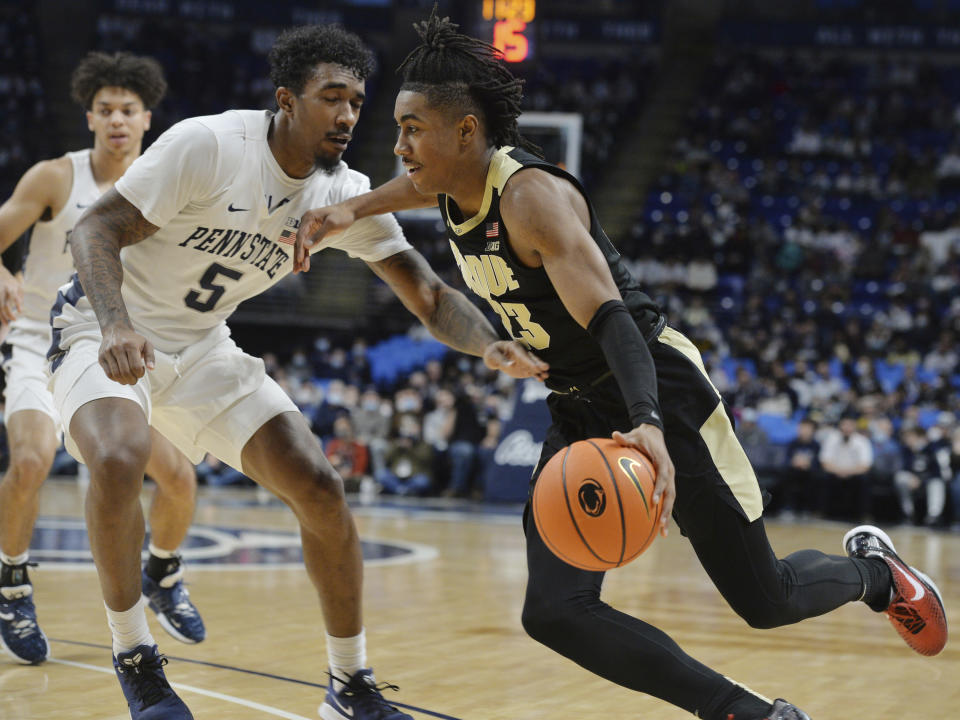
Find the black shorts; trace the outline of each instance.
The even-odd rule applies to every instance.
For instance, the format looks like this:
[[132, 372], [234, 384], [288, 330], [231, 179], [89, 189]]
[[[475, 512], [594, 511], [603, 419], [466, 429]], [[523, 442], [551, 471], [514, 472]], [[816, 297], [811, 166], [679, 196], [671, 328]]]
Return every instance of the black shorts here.
[[[683, 531], [685, 502], [704, 492], [711, 492], [734, 508], [750, 523], [761, 516], [763, 505], [761, 491], [752, 467], [734, 433], [732, 414], [705, 372], [699, 352], [684, 335], [667, 326], [650, 346], [657, 373], [659, 404], [664, 421], [666, 446], [676, 469], [677, 500], [673, 516]], [[547, 400], [552, 420], [530, 488], [551, 456], [574, 441], [597, 437], [609, 437], [613, 431], [629, 432], [632, 426], [616, 379], [611, 376], [584, 391], [568, 394], [552, 393]]]

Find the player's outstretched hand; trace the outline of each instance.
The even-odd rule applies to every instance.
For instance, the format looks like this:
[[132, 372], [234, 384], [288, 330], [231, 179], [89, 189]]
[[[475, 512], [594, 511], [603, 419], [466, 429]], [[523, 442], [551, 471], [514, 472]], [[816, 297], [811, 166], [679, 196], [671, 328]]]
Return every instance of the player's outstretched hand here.
[[23, 289], [21, 281], [4, 267], [0, 266], [0, 321], [11, 322], [17, 318], [22, 310]]
[[134, 385], [147, 370], [153, 370], [155, 366], [155, 358], [152, 344], [148, 340], [128, 326], [113, 326], [104, 330], [99, 355], [99, 362], [110, 379], [125, 385]]
[[297, 273], [309, 270], [310, 266], [310, 251], [322, 241], [324, 237], [336, 234], [350, 227], [355, 221], [355, 216], [352, 210], [341, 204], [307, 211], [301, 219], [296, 238], [294, 252], [294, 263], [293, 272]]
[[496, 341], [489, 344], [485, 349], [483, 357], [484, 362], [488, 368], [501, 371], [515, 378], [520, 379], [534, 377], [542, 381], [548, 377], [549, 366], [520, 343], [516, 341]]
[[627, 433], [615, 431], [612, 437], [618, 444], [637, 448], [649, 457], [653, 463], [657, 474], [653, 498], [655, 504], [663, 495], [663, 505], [660, 522], [660, 534], [665, 538], [668, 533], [668, 525], [676, 495], [674, 466], [666, 448], [663, 433], [656, 425], [642, 424]]

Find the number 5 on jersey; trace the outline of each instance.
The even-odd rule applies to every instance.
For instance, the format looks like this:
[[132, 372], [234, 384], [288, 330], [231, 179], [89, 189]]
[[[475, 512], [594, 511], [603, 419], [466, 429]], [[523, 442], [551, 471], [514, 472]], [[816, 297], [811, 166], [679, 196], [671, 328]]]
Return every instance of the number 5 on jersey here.
[[217, 263], [213, 263], [204, 273], [199, 280], [200, 289], [210, 293], [201, 301], [202, 293], [192, 288], [184, 298], [185, 305], [190, 308], [199, 312], [208, 312], [212, 310], [226, 291], [226, 287], [222, 284], [218, 284], [214, 281], [221, 275], [231, 280], [239, 280], [244, 274], [240, 271], [225, 267]]

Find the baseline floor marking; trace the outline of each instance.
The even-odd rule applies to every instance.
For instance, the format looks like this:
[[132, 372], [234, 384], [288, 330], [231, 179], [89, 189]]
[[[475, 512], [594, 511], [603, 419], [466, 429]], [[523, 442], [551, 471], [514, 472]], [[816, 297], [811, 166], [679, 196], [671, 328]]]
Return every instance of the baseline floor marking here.
[[[170, 685], [175, 689], [202, 695], [212, 698], [258, 710], [287, 720], [313, 720], [303, 716], [291, 713], [258, 703], [233, 696], [172, 681]], [[49, 658], [48, 662], [114, 675], [115, 670], [88, 664], [54, 658]]]
[[[328, 685], [289, 677], [217, 663], [164, 654], [171, 660], [237, 672], [325, 690]], [[443, 720], [462, 720], [462, 719], [415, 706], [394, 701], [388, 698], [388, 702], [399, 707]], [[48, 637], [49, 641], [112, 651], [112, 647], [108, 645]], [[112, 674], [111, 670], [50, 658], [49, 661], [81, 666]], [[190, 690], [216, 697], [215, 693], [190, 687]], [[295, 715], [280, 715], [295, 719], [302, 717]]]

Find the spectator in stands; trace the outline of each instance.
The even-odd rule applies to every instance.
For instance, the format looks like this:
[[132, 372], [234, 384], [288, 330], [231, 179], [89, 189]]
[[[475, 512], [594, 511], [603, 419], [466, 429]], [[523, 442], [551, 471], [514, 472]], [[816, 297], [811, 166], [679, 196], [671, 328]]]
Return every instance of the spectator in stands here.
[[811, 401], [812, 405], [818, 407], [823, 407], [842, 392], [843, 386], [840, 380], [832, 376], [829, 361], [820, 359], [816, 364], [816, 368], [812, 378]]
[[350, 382], [361, 387], [368, 385], [372, 379], [370, 360], [367, 352], [368, 348], [367, 343], [363, 338], [358, 338], [354, 340], [349, 353], [349, 361], [347, 373]]
[[436, 452], [445, 453], [449, 445], [456, 416], [455, 409], [455, 396], [448, 388], [442, 387], [434, 394], [434, 409], [426, 414], [423, 423], [423, 439], [431, 445]]
[[477, 486], [485, 497], [486, 493], [484, 486], [489, 468], [493, 465], [495, 452], [500, 443], [503, 427], [503, 422], [499, 417], [491, 416], [485, 421], [485, 434], [478, 447], [477, 462]]
[[362, 478], [370, 472], [370, 460], [368, 446], [356, 439], [353, 423], [349, 414], [343, 413], [334, 419], [333, 428], [334, 437], [325, 445], [325, 453], [330, 463], [343, 479], [346, 492], [356, 492], [359, 488]]
[[450, 467], [449, 485], [444, 492], [445, 496], [466, 497], [470, 494], [476, 467], [477, 446], [485, 436], [485, 431], [480, 421], [478, 410], [473, 400], [465, 390], [461, 390], [456, 396], [454, 407], [454, 419], [449, 441], [448, 451]]
[[212, 487], [234, 485], [254, 485], [253, 481], [237, 470], [223, 463], [213, 455], [207, 454], [202, 461], [196, 468], [198, 482]]
[[859, 395], [873, 394], [881, 391], [880, 383], [876, 373], [876, 369], [872, 358], [867, 355], [861, 355], [855, 360], [844, 364], [844, 375], [851, 386]]
[[952, 434], [957, 423], [954, 414], [950, 412], [940, 412], [934, 425], [927, 430], [927, 439], [929, 443], [929, 450], [934, 463], [933, 476], [928, 482], [927, 491], [927, 511], [924, 523], [929, 526], [940, 525], [943, 521], [946, 502], [946, 491], [953, 478], [951, 451], [952, 451]]
[[892, 491], [894, 487], [896, 473], [902, 469], [903, 459], [903, 451], [890, 418], [885, 415], [879, 415], [870, 420], [868, 427], [868, 432], [874, 456], [872, 473], [873, 477], [872, 483], [874, 487]]
[[924, 370], [946, 376], [952, 374], [957, 370], [960, 359], [957, 352], [957, 340], [951, 332], [945, 331], [941, 334], [937, 345], [924, 357], [923, 364]]
[[952, 478], [950, 484], [950, 492], [952, 504], [953, 518], [952, 528], [955, 530], [960, 530], [960, 425], [951, 432], [950, 463]]
[[[895, 474], [895, 485], [903, 516], [909, 523], [916, 520], [915, 514], [916, 500], [926, 490], [926, 500], [929, 506], [931, 500], [937, 504], [938, 498], [932, 497], [929, 489], [936, 486], [930, 482], [936, 477], [936, 461], [931, 450], [929, 442], [923, 429], [917, 426], [908, 426], [901, 431], [903, 454], [902, 469]], [[937, 490], [933, 489], [932, 494], [937, 496]]]
[[745, 367], [741, 365], [736, 370], [733, 388], [727, 399], [729, 404], [735, 409], [754, 408], [764, 394], [764, 390], [760, 381]]
[[408, 413], [421, 414], [423, 406], [423, 398], [417, 390], [410, 386], [406, 386], [398, 390], [394, 395], [394, 406], [397, 413]]
[[744, 408], [741, 412], [739, 421], [736, 425], [735, 433], [763, 487], [769, 487], [774, 484], [775, 480], [774, 474], [777, 469], [777, 450], [771, 442], [767, 433], [757, 424], [758, 414], [754, 408]]
[[819, 459], [820, 444], [815, 437], [817, 426], [811, 418], [805, 418], [798, 423], [796, 437], [788, 444], [786, 454], [786, 467], [783, 475], [782, 506], [784, 511], [803, 514], [816, 510], [819, 490], [821, 484]]
[[315, 434], [324, 439], [332, 436], [335, 419], [341, 415], [349, 414], [349, 410], [345, 405], [345, 385], [342, 380], [332, 380], [323, 393], [319, 403], [315, 408], [311, 418], [312, 429]]
[[421, 424], [419, 418], [414, 413], [404, 413], [397, 416], [395, 437], [389, 443], [385, 456], [384, 468], [378, 472], [376, 478], [385, 494], [421, 496], [427, 494], [431, 486], [432, 449], [421, 438]]
[[384, 402], [377, 390], [371, 387], [364, 391], [355, 407], [350, 409], [350, 415], [355, 431], [357, 439], [368, 447], [370, 451], [372, 468], [377, 471], [382, 465], [383, 456], [390, 431], [392, 419], [392, 407], [388, 401]]
[[820, 511], [828, 517], [844, 511], [848, 504], [852, 504], [854, 516], [858, 520], [866, 519], [871, 512], [871, 482], [870, 471], [873, 464], [873, 449], [868, 439], [857, 431], [856, 417], [846, 415], [840, 419], [839, 427], [828, 432], [823, 440], [819, 457], [823, 480], [820, 496]]

